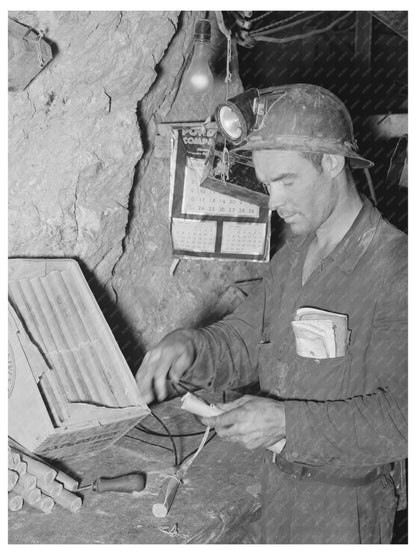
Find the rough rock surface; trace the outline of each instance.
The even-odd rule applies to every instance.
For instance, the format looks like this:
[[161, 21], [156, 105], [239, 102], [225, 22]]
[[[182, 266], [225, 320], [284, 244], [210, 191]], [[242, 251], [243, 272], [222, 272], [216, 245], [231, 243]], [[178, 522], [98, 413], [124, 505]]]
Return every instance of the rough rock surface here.
[[[169, 182], [169, 157], [166, 149], [155, 147], [158, 122], [205, 119], [218, 99], [225, 94], [223, 75], [217, 77], [215, 91], [207, 106], [179, 90], [180, 78], [191, 47], [194, 24], [202, 12], [72, 12], [26, 12], [8, 12], [19, 22], [43, 31], [53, 44], [54, 59], [24, 90], [9, 94], [9, 256], [74, 257], [81, 263], [126, 355], [134, 367], [137, 351], [146, 349], [174, 327], [201, 324], [214, 316], [219, 297], [235, 279], [248, 279], [262, 270], [259, 264], [188, 260], [181, 261], [173, 277], [169, 271], [173, 260], [170, 249], [168, 210]], [[224, 40], [214, 25], [212, 56], [225, 52]], [[242, 88], [234, 67], [230, 94]], [[221, 314], [231, 306], [226, 297], [221, 304]]]

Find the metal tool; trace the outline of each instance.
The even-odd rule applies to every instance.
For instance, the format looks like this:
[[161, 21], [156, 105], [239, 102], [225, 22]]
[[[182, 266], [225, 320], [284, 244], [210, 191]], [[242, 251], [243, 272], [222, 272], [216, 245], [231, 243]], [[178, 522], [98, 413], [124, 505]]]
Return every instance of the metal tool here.
[[145, 488], [145, 475], [138, 473], [131, 473], [122, 476], [111, 478], [104, 478], [102, 477], [95, 480], [90, 484], [80, 487], [74, 491], [78, 492], [90, 489], [94, 492], [98, 493], [111, 492], [122, 492], [126, 493], [139, 492]]

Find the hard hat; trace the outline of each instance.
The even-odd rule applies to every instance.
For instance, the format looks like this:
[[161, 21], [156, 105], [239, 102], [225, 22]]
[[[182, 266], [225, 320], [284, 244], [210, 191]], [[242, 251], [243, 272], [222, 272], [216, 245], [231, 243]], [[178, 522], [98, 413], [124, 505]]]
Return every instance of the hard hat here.
[[[357, 153], [358, 146], [354, 138], [352, 121], [349, 113], [343, 102], [330, 91], [318, 86], [309, 84], [291, 84], [258, 91], [258, 95], [252, 102], [255, 121], [250, 130], [246, 125], [238, 127], [236, 116], [232, 125], [228, 124], [228, 129], [237, 130], [243, 129], [247, 133], [234, 133], [238, 136], [234, 142], [232, 136], [225, 137], [238, 145], [232, 151], [247, 151], [272, 149], [341, 155], [349, 158], [352, 167], [359, 168], [370, 167], [374, 164]], [[223, 125], [219, 119], [222, 114], [230, 119], [233, 107], [233, 98], [219, 106], [216, 112], [218, 126], [223, 133]], [[240, 104], [244, 93], [236, 98]], [[241, 120], [241, 109], [237, 117]], [[248, 92], [253, 96], [252, 90]]]

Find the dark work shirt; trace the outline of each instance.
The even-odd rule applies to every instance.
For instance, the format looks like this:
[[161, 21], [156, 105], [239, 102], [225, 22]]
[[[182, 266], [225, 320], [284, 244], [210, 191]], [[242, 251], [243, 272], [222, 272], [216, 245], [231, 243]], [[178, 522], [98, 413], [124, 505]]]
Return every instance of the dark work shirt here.
[[[342, 467], [373, 466], [407, 458], [407, 236], [386, 221], [366, 198], [361, 210], [348, 232], [331, 253], [323, 260], [302, 286], [303, 265], [312, 236], [296, 236], [289, 239], [271, 261], [263, 281], [234, 313], [215, 324], [199, 330], [196, 338], [198, 355], [187, 376], [189, 380], [204, 387], [227, 389], [247, 384], [259, 378], [261, 390], [284, 401], [286, 418], [286, 445], [284, 452], [287, 460], [316, 465], [328, 465]], [[302, 357], [296, 354], [295, 339], [291, 323], [300, 307], [312, 307], [348, 315], [348, 326], [351, 331], [350, 343], [345, 356], [323, 359]]]

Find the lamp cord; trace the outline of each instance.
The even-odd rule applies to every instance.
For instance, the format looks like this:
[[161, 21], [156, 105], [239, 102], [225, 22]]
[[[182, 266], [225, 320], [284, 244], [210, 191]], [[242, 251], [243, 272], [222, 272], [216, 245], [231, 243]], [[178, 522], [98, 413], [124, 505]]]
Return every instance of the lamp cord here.
[[[225, 89], [226, 101], [229, 97], [229, 84], [232, 78], [232, 74], [230, 69], [232, 54], [232, 35], [230, 30], [225, 27], [223, 15], [221, 11], [215, 11], [218, 27], [225, 36], [227, 41], [226, 64]], [[229, 178], [229, 166], [230, 168], [229, 152], [225, 140], [222, 152], [220, 171], [220, 176], [222, 181], [227, 181]]]

